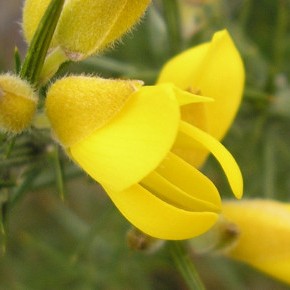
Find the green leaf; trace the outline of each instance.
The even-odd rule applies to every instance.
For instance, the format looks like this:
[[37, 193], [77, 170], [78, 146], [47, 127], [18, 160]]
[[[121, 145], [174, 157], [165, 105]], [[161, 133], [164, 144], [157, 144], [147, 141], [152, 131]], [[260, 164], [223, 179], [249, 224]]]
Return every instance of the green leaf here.
[[15, 70], [16, 74], [19, 74], [21, 69], [21, 59], [18, 48], [16, 47], [15, 46], [14, 52], [14, 56]]

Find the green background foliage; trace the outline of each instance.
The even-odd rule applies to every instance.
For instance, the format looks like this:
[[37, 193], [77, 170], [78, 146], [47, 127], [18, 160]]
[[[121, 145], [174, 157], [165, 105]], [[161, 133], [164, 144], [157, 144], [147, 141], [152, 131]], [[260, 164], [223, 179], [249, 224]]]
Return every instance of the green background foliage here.
[[[1, 234], [2, 256], [0, 260], [0, 289], [10, 290], [67, 289], [88, 290], [92, 289], [117, 290], [122, 289], [131, 290], [178, 290], [187, 289], [181, 277], [176, 270], [166, 244], [158, 252], [150, 253], [132, 250], [127, 244], [127, 232], [131, 227], [118, 212], [101, 188], [70, 161], [52, 140], [48, 131], [34, 129], [15, 138], [0, 134], [0, 174]], [[140, 24], [111, 50], [77, 64], [68, 63], [61, 68], [60, 75], [69, 72], [85, 72], [107, 77], [135, 78], [144, 80], [146, 84], [153, 84], [160, 69], [167, 59], [186, 48], [210, 39], [215, 30], [227, 28], [233, 37], [243, 57], [247, 75], [244, 99], [235, 123], [224, 141], [239, 163], [244, 176], [246, 198], [272, 198], [285, 201], [290, 200], [290, 152], [290, 78], [290, 22], [289, 18], [290, 0], [214, 0], [210, 1], [184, 0], [155, 1]], [[240, 290], [244, 289], [263, 290], [285, 290], [290, 288], [242, 264], [214, 255], [199, 255], [192, 253], [192, 257], [207, 289]], [[0, 68], [2, 72], [13, 69], [13, 51], [16, 44], [24, 56], [25, 46], [20, 39], [19, 25], [22, 1], [0, 0], [0, 38]], [[228, 186], [215, 161], [210, 157], [203, 170], [215, 181], [224, 198], [231, 198]]]

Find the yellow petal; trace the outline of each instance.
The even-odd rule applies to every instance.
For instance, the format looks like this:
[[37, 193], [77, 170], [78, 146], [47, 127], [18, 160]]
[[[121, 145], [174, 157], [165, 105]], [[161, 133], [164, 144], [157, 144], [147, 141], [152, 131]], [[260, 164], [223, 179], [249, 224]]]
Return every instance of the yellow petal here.
[[210, 135], [195, 127], [183, 121], [181, 121], [180, 127], [180, 131], [184, 134], [191, 138], [205, 147], [208, 151], [212, 153], [219, 162], [223, 169], [226, 175], [230, 185], [234, 194], [237, 198], [241, 198], [243, 193], [243, 182], [242, 175], [238, 166], [234, 158], [226, 148], [219, 142]]
[[205, 103], [214, 101], [212, 100], [214, 99], [204, 96], [202, 96], [191, 93], [193, 92], [188, 92], [184, 90], [180, 89], [171, 83], [168, 83], [164, 84], [160, 84], [159, 86], [165, 85], [166, 86], [171, 87], [175, 94], [180, 106], [182, 106], [195, 103]]
[[[241, 58], [234, 44], [227, 31], [223, 30], [215, 34], [211, 42], [197, 46], [182, 53], [171, 60], [164, 66], [159, 76], [158, 83], [171, 82], [182, 89], [191, 91], [191, 92], [213, 98], [214, 102], [203, 104], [194, 104], [186, 106], [182, 108], [182, 119], [206, 131], [219, 140], [223, 137], [229, 128], [235, 116], [240, 103], [243, 90], [245, 74]], [[204, 149], [195, 160], [194, 166], [199, 166], [203, 163], [208, 153]]]
[[173, 206], [163, 201], [152, 194], [140, 185], [135, 185], [122, 192], [116, 192], [105, 188], [107, 192], [117, 207], [126, 218], [136, 227], [145, 233], [151, 236], [162, 239], [173, 240], [188, 239], [200, 235], [213, 226], [217, 219], [218, 215], [212, 212], [193, 212], [184, 210]]
[[230, 257], [247, 263], [270, 275], [290, 284], [290, 209], [289, 204], [284, 204], [280, 202], [268, 200], [248, 200], [236, 202], [225, 202], [223, 205], [223, 212], [226, 218], [237, 224], [241, 233], [237, 244], [228, 254]]
[[178, 87], [184, 90], [190, 90], [190, 89], [198, 91], [199, 87], [195, 86], [195, 80], [198, 80], [199, 76], [199, 70], [201, 70], [208, 51], [211, 43], [204, 43], [206, 44], [201, 44], [187, 50], [179, 54], [168, 61], [163, 67], [159, 75], [157, 82], [158, 84], [163, 83], [174, 83]]
[[109, 123], [78, 143], [70, 147], [70, 153], [74, 160], [90, 175], [104, 186], [117, 191], [123, 190], [138, 182], [156, 168], [165, 157], [172, 146], [176, 137], [180, 118], [179, 106], [171, 87], [161, 86], [153, 86], [151, 87], [143, 87], [132, 95], [130, 99], [119, 114]]
[[221, 205], [221, 201], [219, 193], [214, 184], [204, 175], [198, 170], [183, 160], [173, 153], [169, 153], [156, 170], [159, 174], [168, 180], [173, 184], [185, 192], [192, 197], [214, 205], [216, 211], [220, 209]]
[[140, 183], [142, 186], [151, 192], [157, 197], [170, 204], [181, 209], [189, 211], [201, 212], [208, 211], [219, 212], [219, 208], [214, 204], [213, 204], [201, 199], [199, 199], [189, 194], [156, 172], [154, 171], [144, 178]]
[[[185, 160], [193, 166], [199, 168], [202, 163], [204, 159], [208, 154], [204, 155], [206, 154], [204, 153], [209, 151], [202, 145], [196, 141], [194, 140], [189, 136], [181, 132], [179, 132], [175, 142], [174, 147], [172, 151]], [[201, 102], [200, 104], [196, 104], [201, 108], [205, 105]]]

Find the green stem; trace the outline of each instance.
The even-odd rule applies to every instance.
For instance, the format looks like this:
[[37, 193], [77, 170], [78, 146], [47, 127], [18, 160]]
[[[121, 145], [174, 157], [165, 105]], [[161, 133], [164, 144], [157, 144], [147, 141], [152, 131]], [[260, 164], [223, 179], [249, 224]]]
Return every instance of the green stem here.
[[[93, 241], [96, 241], [96, 239], [100, 231], [100, 227], [103, 225], [104, 221], [108, 220], [108, 217], [111, 213], [112, 208], [107, 211], [98, 217], [98, 219], [88, 228], [86, 233], [82, 236], [81, 240], [78, 243], [76, 249], [74, 253], [71, 257], [71, 263], [72, 265], [76, 265], [84, 254], [88, 252], [92, 245]], [[84, 222], [84, 228], [86, 224]]]
[[40, 172], [39, 168], [35, 167], [30, 170], [25, 177], [25, 178], [21, 184], [17, 187], [10, 198], [8, 206], [10, 211], [17, 203], [25, 194], [32, 186], [36, 178], [39, 174]]
[[244, 93], [244, 99], [245, 101], [249, 101], [257, 103], [259, 103], [267, 105], [269, 102], [270, 97], [269, 94], [264, 91], [254, 88], [250, 87], [246, 87]]
[[275, 41], [273, 42], [274, 50], [274, 59], [273, 74], [278, 74], [281, 69], [283, 63], [285, 52], [288, 27], [288, 15], [287, 4], [285, 0], [281, 0], [276, 4], [278, 5], [277, 10], [278, 10], [277, 21], [275, 32]]
[[190, 290], [205, 290], [205, 288], [202, 282], [190, 257], [183, 241], [169, 241], [169, 247], [174, 261], [178, 269], [182, 275], [188, 286]]
[[5, 154], [5, 159], [8, 159], [10, 156], [12, 152], [15, 145], [16, 139], [15, 135], [10, 142], [8, 144]]
[[32, 85], [36, 85], [38, 81], [45, 59], [52, 38], [62, 10], [63, 5], [65, 0], [52, 0], [40, 22], [32, 40], [28, 51], [24, 60], [24, 62], [20, 72], [20, 77], [29, 81]]
[[273, 59], [270, 72], [268, 83], [266, 88], [269, 93], [275, 93], [275, 79], [277, 75], [281, 70], [284, 62], [285, 56], [286, 41], [287, 37], [288, 27], [288, 17], [287, 2], [284, 0], [278, 0], [277, 3], [277, 14], [276, 25], [273, 36]]
[[0, 214], [0, 231], [1, 241], [0, 246], [1, 248], [0, 252], [0, 256], [4, 256], [6, 252], [6, 247], [7, 237], [4, 222], [3, 205], [1, 205]]
[[275, 139], [275, 134], [276, 130], [272, 127], [268, 128], [267, 127], [267, 132], [264, 133], [265, 138], [264, 139], [263, 157], [264, 179], [263, 185], [264, 189], [263, 192], [265, 197], [271, 199], [275, 198], [275, 192], [277, 191], [275, 187], [276, 183], [277, 169], [278, 168], [274, 165], [277, 164], [276, 151], [276, 144], [275, 140], [277, 140], [277, 136]]
[[15, 181], [7, 180], [1, 180], [0, 178], [0, 189], [4, 187], [4, 188], [13, 187], [16, 185]]
[[170, 52], [171, 56], [176, 54], [182, 50], [182, 34], [180, 14], [179, 5], [177, 0], [163, 0], [164, 17], [167, 25], [169, 42], [170, 48]]
[[252, 0], [245, 0], [243, 3], [242, 9], [239, 18], [239, 27], [241, 27], [242, 31], [245, 32], [246, 30], [246, 25], [247, 25], [250, 14], [252, 7]]
[[18, 48], [16, 47], [15, 46], [14, 53], [14, 57], [15, 67], [15, 71], [18, 75], [20, 73], [21, 69], [21, 59]]
[[64, 175], [62, 169], [61, 163], [59, 155], [58, 147], [56, 145], [53, 151], [53, 159], [55, 170], [57, 185], [57, 186], [61, 200], [64, 201], [65, 199], [64, 180]]
[[100, 70], [108, 70], [109, 67], [111, 73], [115, 73], [131, 78], [146, 80], [148, 79], [152, 80], [157, 78], [158, 72], [155, 70], [147, 68], [141, 68], [137, 66], [111, 58], [103, 56], [101, 57], [96, 57], [85, 60], [82, 63], [85, 67], [90, 69], [91, 67], [95, 70], [99, 69]]

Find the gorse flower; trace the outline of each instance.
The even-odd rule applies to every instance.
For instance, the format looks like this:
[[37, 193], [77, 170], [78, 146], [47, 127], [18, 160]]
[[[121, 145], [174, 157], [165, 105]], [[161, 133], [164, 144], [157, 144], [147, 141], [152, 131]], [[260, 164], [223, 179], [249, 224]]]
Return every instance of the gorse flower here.
[[[133, 26], [143, 14], [151, 0], [121, 0], [117, 1], [99, 0], [67, 0], [65, 4], [54, 36], [51, 43], [51, 49], [60, 46], [70, 60], [80, 60], [85, 58], [102, 50], [119, 38]], [[26, 0], [24, 5], [23, 14], [23, 30], [26, 40], [30, 42], [34, 34], [42, 16], [51, 0]]]
[[[163, 239], [185, 239], [199, 235], [208, 230], [217, 220], [221, 207], [220, 195], [214, 184], [195, 167], [190, 165], [187, 156], [179, 153], [185, 142], [194, 151], [197, 145], [214, 154], [224, 170], [234, 194], [240, 199], [243, 186], [241, 173], [233, 157], [214, 137], [188, 122], [182, 115], [182, 109], [187, 107], [194, 108], [212, 102], [212, 98], [204, 97], [178, 88], [172, 83], [161, 83], [155, 86], [144, 86], [138, 81], [106, 80], [97, 77], [71, 76], [56, 81], [48, 90], [46, 104], [46, 111], [57, 140], [63, 145], [68, 155], [91, 176], [101, 184], [118, 208], [129, 221], [142, 231], [152, 236]], [[204, 71], [211, 74], [215, 71]], [[231, 49], [235, 49], [231, 42]], [[233, 56], [239, 57], [238, 53]]]
[[[231, 155], [223, 146], [209, 135], [185, 122], [180, 117], [180, 106], [190, 103], [208, 101], [208, 99], [182, 91], [169, 84], [165, 84], [157, 86], [139, 87], [131, 81], [124, 81], [104, 80], [99, 78], [75, 76], [59, 80], [48, 90], [46, 106], [48, 116], [55, 134], [73, 160], [102, 185], [121, 212], [139, 229], [152, 236], [165, 239], [182, 239], [201, 234], [214, 224], [221, 206], [218, 192], [214, 185], [204, 175], [175, 154], [171, 150], [175, 145], [177, 134], [185, 134], [189, 139], [199, 143], [214, 154], [224, 168], [235, 194], [240, 197], [242, 193], [242, 183], [240, 171]], [[119, 96], [124, 96], [125, 102], [118, 103]], [[101, 115], [108, 110], [109, 115]]]
[[14, 134], [20, 133], [29, 126], [36, 110], [37, 104], [37, 97], [32, 87], [25, 81], [19, 78], [18, 76], [10, 74], [2, 74], [0, 77], [0, 128], [2, 131]]
[[237, 243], [230, 250], [226, 252], [227, 256], [246, 263], [278, 279], [290, 284], [290, 205], [288, 204], [271, 200], [247, 200], [238, 203], [234, 202], [227, 202], [223, 204], [223, 214], [230, 222], [234, 222], [238, 226], [240, 233]]

